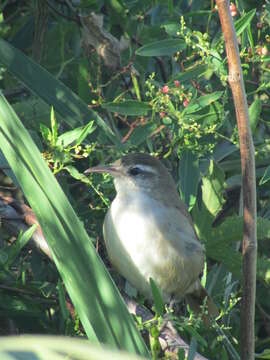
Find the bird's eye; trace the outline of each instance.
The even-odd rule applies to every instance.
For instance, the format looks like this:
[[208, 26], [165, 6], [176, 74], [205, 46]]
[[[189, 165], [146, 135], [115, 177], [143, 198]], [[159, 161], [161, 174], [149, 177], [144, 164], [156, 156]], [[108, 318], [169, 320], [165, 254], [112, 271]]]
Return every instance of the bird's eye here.
[[138, 167], [133, 167], [129, 169], [128, 173], [133, 176], [135, 176], [142, 173], [142, 170]]

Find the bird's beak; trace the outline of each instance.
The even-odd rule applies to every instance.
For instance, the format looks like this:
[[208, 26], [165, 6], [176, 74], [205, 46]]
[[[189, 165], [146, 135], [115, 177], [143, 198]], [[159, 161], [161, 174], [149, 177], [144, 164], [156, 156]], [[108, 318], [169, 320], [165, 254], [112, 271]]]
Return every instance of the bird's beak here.
[[90, 173], [108, 173], [112, 175], [112, 176], [115, 175], [120, 174], [121, 171], [120, 170], [118, 167], [111, 165], [101, 165], [99, 166], [98, 166], [87, 169], [84, 173], [86, 175]]

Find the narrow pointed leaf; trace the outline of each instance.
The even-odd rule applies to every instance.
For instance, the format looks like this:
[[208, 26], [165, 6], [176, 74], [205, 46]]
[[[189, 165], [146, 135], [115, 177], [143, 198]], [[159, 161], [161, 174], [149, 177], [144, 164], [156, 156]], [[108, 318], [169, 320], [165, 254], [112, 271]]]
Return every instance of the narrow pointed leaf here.
[[165, 312], [165, 307], [160, 289], [158, 288], [156, 284], [152, 278], [149, 279], [155, 306], [155, 309], [158, 316], [162, 316]]
[[186, 48], [186, 44], [184, 40], [180, 39], [167, 39], [159, 41], [158, 41], [147, 44], [136, 50], [136, 55], [148, 57], [157, 56], [170, 56], [176, 53], [176, 52], [184, 50]]
[[[206, 72], [209, 68], [209, 65], [201, 65], [197, 66], [185, 71], [186, 72], [178, 72], [173, 78], [174, 80], [178, 80], [181, 82], [189, 81], [189, 80], [193, 79], [197, 79], [201, 76], [206, 73]], [[172, 83], [174, 82], [171, 82], [168, 84]]]
[[92, 120], [103, 129], [104, 133], [115, 145], [119, 145], [119, 141], [113, 132], [103, 119], [95, 112], [89, 109], [87, 105], [73, 92], [65, 85], [60, 81], [55, 78], [45, 69], [4, 40], [0, 38], [0, 63], [7, 67], [8, 71], [12, 73], [17, 78], [34, 93], [44, 100], [49, 106], [53, 106], [55, 111], [62, 115], [64, 121], [71, 127], [76, 127]]
[[254, 102], [250, 105], [249, 110], [249, 114], [250, 124], [252, 132], [253, 134], [256, 129], [259, 119], [262, 109], [262, 103], [260, 99], [261, 98], [258, 98], [254, 100]]
[[211, 94], [205, 95], [191, 101], [188, 106], [187, 106], [183, 112], [185, 115], [193, 113], [198, 111], [208, 106], [212, 103], [218, 100], [223, 94], [223, 92], [222, 91], [218, 91]]
[[180, 181], [179, 181], [181, 193], [183, 199], [189, 210], [195, 205], [197, 194], [197, 190], [200, 176], [198, 159], [193, 155], [191, 151], [186, 150], [181, 153], [181, 157], [179, 167], [179, 177]]
[[[90, 343], [84, 339], [73, 338], [69, 337], [59, 336], [29, 335], [21, 335], [17, 336], [1, 337], [0, 342], [0, 356], [1, 360], [6, 360], [4, 357], [5, 354], [12, 355], [7, 360], [35, 360], [39, 359], [62, 360], [74, 359], [87, 360], [144, 360], [146, 359], [135, 355], [120, 351], [115, 351]], [[49, 352], [51, 356], [47, 356]]]
[[268, 166], [265, 171], [263, 176], [260, 180], [259, 185], [263, 185], [264, 184], [270, 180], [270, 166]]
[[151, 106], [147, 103], [142, 102], [133, 100], [129, 100], [118, 103], [114, 102], [106, 103], [101, 106], [111, 112], [116, 112], [123, 115], [130, 116], [141, 116], [145, 115], [151, 110]]
[[121, 297], [91, 242], [81, 222], [75, 213], [58, 183], [48, 168], [31, 138], [16, 115], [3, 96], [0, 96], [0, 146], [39, 222], [52, 252], [53, 258], [86, 332], [89, 338], [93, 341], [106, 343], [115, 348], [125, 349], [131, 352], [147, 355], [147, 349], [132, 320]]

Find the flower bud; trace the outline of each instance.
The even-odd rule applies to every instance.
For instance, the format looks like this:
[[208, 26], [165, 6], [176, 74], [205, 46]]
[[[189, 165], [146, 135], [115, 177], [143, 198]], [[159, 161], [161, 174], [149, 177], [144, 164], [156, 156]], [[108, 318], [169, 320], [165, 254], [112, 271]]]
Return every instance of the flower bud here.
[[231, 16], [234, 17], [237, 15], [237, 8], [235, 4], [233, 2], [232, 4], [231, 2], [230, 7]]
[[183, 106], [186, 107], [188, 106], [189, 102], [188, 98], [187, 100], [186, 98], [183, 102]]
[[166, 113], [163, 111], [162, 110], [159, 114], [162, 119], [166, 116]]
[[169, 90], [169, 87], [166, 85], [164, 85], [162, 89], [162, 93], [164, 94], [168, 94]]

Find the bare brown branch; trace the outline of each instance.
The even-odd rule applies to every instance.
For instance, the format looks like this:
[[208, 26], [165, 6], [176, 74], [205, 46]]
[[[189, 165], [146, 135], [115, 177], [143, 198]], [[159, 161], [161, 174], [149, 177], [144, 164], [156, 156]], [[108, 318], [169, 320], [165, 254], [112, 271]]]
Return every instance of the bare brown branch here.
[[255, 306], [256, 282], [256, 262], [257, 250], [256, 227], [256, 185], [255, 170], [254, 147], [249, 122], [248, 107], [244, 85], [240, 59], [239, 52], [235, 30], [229, 7], [229, 1], [225, 0], [216, 0], [222, 29], [224, 36], [228, 62], [229, 74], [228, 80], [232, 90], [239, 134], [242, 174], [243, 200], [244, 214], [244, 222], [242, 252], [243, 256], [243, 289], [241, 315], [241, 358], [247, 360], [254, 360], [254, 328]]

